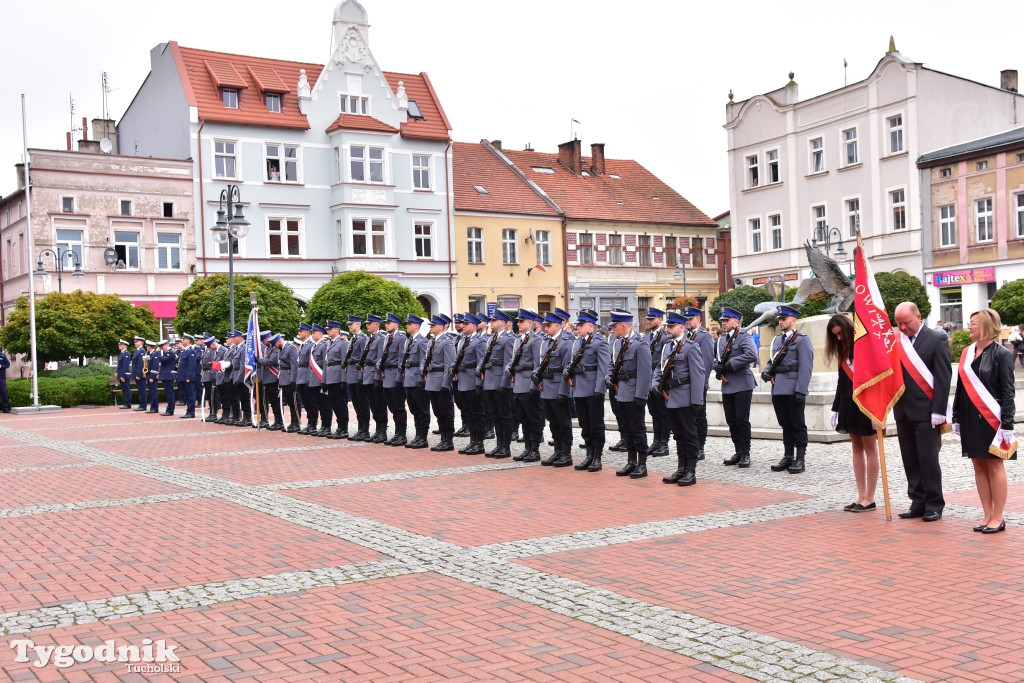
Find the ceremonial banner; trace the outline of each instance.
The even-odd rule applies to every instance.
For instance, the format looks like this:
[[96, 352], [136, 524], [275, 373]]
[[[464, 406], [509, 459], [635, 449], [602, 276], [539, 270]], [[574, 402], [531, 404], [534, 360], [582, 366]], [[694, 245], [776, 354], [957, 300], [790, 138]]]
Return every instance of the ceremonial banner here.
[[248, 324], [246, 343], [246, 357], [243, 382], [246, 386], [252, 389], [255, 376], [256, 359], [262, 358], [262, 345], [259, 338], [260, 333], [258, 321], [258, 309], [254, 307], [251, 311]]

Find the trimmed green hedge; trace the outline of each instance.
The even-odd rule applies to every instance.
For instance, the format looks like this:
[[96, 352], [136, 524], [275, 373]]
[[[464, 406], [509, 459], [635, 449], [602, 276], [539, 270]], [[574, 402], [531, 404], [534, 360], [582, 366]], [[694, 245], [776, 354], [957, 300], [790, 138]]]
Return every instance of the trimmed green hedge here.
[[[109, 405], [112, 401], [108, 376], [89, 376], [77, 378], [40, 376], [38, 380], [39, 390], [39, 404], [44, 405], [57, 405], [64, 408], [72, 407], [83, 404]], [[8, 390], [11, 407], [29, 406], [33, 403], [30, 398], [31, 386], [31, 378], [8, 380]], [[75, 368], [80, 370], [85, 368]]]
[[70, 364], [53, 371], [44, 371], [40, 373], [40, 377], [67, 378], [100, 377], [109, 378], [115, 376], [116, 368], [103, 363], [96, 363], [83, 366], [71, 365]]

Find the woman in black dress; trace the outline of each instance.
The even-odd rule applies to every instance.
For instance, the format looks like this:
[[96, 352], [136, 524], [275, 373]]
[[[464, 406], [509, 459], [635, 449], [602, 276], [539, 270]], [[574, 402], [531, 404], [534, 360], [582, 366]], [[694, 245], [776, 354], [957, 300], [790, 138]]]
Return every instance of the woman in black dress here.
[[[970, 315], [968, 330], [974, 344], [966, 349], [960, 360], [959, 378], [954, 399], [952, 420], [954, 432], [960, 435], [963, 456], [970, 458], [974, 468], [978, 493], [985, 513], [983, 524], [974, 527], [974, 531], [990, 534], [1006, 530], [1003, 515], [1008, 489], [1003, 459], [988, 452], [997, 434], [997, 430], [982, 414], [965, 387], [965, 363], [969, 365], [980, 382], [996, 401], [1000, 409], [998, 433], [1002, 440], [1009, 441], [1013, 435], [1015, 407], [1014, 392], [1014, 355], [1001, 344], [993, 342], [1000, 336], [1001, 324], [999, 313], [987, 307]], [[1016, 460], [1016, 452], [1008, 458]]]
[[838, 314], [829, 319], [825, 343], [825, 354], [829, 363], [839, 366], [837, 389], [832, 407], [831, 424], [837, 432], [850, 435], [853, 453], [853, 466], [858, 493], [856, 501], [845, 506], [844, 511], [861, 512], [877, 509], [874, 499], [879, 473], [879, 460], [876, 433], [872, 420], [861, 412], [853, 400], [854, 328], [849, 316]]

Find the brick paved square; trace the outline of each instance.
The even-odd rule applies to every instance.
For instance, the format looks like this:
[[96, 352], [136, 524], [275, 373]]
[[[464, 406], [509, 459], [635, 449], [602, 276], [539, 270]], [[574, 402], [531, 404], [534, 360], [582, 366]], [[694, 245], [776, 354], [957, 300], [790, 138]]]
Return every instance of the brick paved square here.
[[[85, 445], [106, 451], [143, 459], [189, 455], [229, 451], [242, 451], [255, 448], [282, 447], [283, 443], [271, 437], [264, 430], [257, 434], [256, 430], [235, 428], [230, 431], [215, 431], [210, 427], [201, 425], [193, 430], [179, 428], [176, 434], [172, 429], [165, 434], [141, 435], [138, 439], [129, 440], [91, 441]], [[186, 421], [191, 425], [195, 421]]]
[[[947, 504], [959, 504], [978, 508], [978, 522], [982, 522], [982, 513], [980, 500], [976, 489], [972, 488], [947, 494], [943, 493]], [[1024, 513], [1024, 482], [1009, 483], [1005, 512], [1012, 513]], [[1018, 467], [1016, 463], [1007, 463], [1007, 467]]]
[[1024, 566], [1024, 538], [1019, 533], [988, 536], [973, 533], [968, 522], [949, 518], [930, 524], [897, 518], [886, 524], [884, 516], [831, 512], [793, 519], [524, 559], [523, 564], [718, 621], [858, 659], [871, 661], [923, 680], [976, 678], [1006, 666], [1024, 680], [1024, 602], [1021, 598], [1020, 566]]
[[277, 453], [260, 453], [164, 462], [167, 466], [251, 485], [258, 485], [327, 479], [347, 478], [398, 472], [428, 470], [465, 463], [447, 462], [437, 454], [427, 451], [358, 444], [345, 445], [345, 441], [332, 442], [324, 439], [315, 440], [309, 437], [294, 437], [283, 443], [274, 443], [276, 447], [295, 448], [305, 444], [312, 446], [322, 446], [334, 443], [334, 447], [314, 450], [295, 450]]
[[[749, 680], [720, 670], [707, 674], [698, 662], [468, 584], [432, 574], [421, 574], [233, 603], [30, 634], [36, 645], [77, 644], [97, 645], [107, 638], [120, 643], [139, 643], [144, 638], [167, 640], [181, 660], [181, 672], [146, 679], [183, 681], [280, 680], [351, 681], [408, 680], [425, 681], [504, 680], [553, 681], [557, 680], [734, 681]], [[73, 680], [124, 674], [124, 665], [89, 662], [60, 670], [15, 663], [9, 637], [0, 641], [0, 670], [12, 680], [51, 680], [63, 673]]]
[[[616, 477], [610, 468], [597, 474], [537, 466], [510, 470], [472, 473], [410, 480], [349, 485], [289, 491], [287, 495], [364, 516], [464, 547], [680, 517], [722, 510], [751, 507], [804, 499], [795, 494], [707, 481], [689, 489], [661, 484], [659, 476], [635, 481]], [[459, 456], [464, 464], [487, 462], [478, 457]]]
[[5, 577], [0, 590], [0, 612], [38, 607], [68, 600], [87, 600], [145, 590], [166, 589], [184, 585], [258, 576], [291, 570], [342, 565], [384, 559], [379, 553], [227, 502], [204, 499], [53, 513], [0, 520], [0, 576]]
[[59, 503], [70, 503], [103, 500], [116, 500], [161, 494], [179, 493], [185, 490], [168, 483], [119, 471], [107, 466], [6, 473], [0, 476], [0, 508], [14, 508]]
[[0, 448], [0, 469], [28, 467], [44, 467], [86, 462], [81, 459], [46, 448], [35, 446], [29, 446], [21, 442], [17, 448]]

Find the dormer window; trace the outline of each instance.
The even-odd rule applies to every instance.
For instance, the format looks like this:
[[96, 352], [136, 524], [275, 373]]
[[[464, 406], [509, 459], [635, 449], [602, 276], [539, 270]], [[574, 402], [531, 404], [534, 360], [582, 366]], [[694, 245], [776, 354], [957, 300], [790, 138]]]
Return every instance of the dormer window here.
[[339, 99], [340, 113], [356, 114], [361, 115], [369, 115], [369, 98], [365, 96], [349, 95], [341, 94]]
[[265, 96], [265, 101], [268, 112], [275, 113], [281, 113], [281, 95], [277, 93], [267, 93]]
[[239, 92], [237, 89], [225, 88], [222, 91], [222, 98], [225, 108], [238, 109], [238, 100]]
[[408, 100], [408, 111], [409, 117], [418, 120], [423, 120], [424, 118], [423, 114], [418, 106], [418, 103], [414, 100]]

